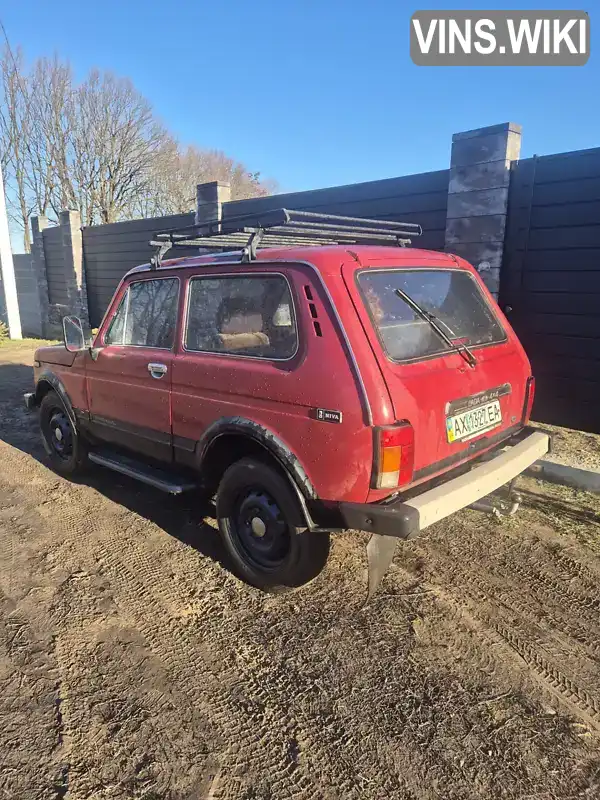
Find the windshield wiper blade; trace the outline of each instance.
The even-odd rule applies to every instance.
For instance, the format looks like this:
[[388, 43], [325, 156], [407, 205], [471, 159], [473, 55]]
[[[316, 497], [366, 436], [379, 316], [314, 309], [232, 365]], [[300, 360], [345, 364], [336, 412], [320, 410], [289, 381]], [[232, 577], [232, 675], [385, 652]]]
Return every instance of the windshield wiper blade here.
[[443, 324], [450, 332], [450, 334], [455, 335], [453, 331], [445, 323], [423, 308], [406, 293], [400, 289], [393, 290], [417, 315], [427, 322], [442, 341], [444, 341], [451, 349], [460, 354], [469, 365], [474, 368], [477, 364], [477, 360], [469, 347], [465, 344], [454, 341], [444, 332], [439, 323]]

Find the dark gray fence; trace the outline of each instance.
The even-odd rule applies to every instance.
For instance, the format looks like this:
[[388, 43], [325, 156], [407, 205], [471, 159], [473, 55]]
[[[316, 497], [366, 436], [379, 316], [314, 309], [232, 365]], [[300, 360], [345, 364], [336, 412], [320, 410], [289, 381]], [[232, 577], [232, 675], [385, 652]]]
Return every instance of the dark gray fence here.
[[513, 167], [510, 186], [508, 225], [501, 285], [500, 301], [529, 355], [537, 382], [537, 398], [533, 415], [537, 420], [593, 431], [600, 431], [600, 148], [522, 160]]
[[68, 304], [67, 287], [64, 266], [63, 239], [63, 233], [61, 225], [55, 227], [47, 228], [44, 232], [44, 244], [48, 287], [49, 303], [64, 305]]
[[420, 223], [423, 227], [424, 235], [414, 245], [430, 249], [444, 249], [449, 175], [448, 169], [427, 173], [303, 192], [275, 195], [270, 197], [228, 202], [223, 207], [224, 218], [238, 214], [250, 213], [283, 207], [300, 210], [313, 211], [366, 218], [376, 218]]
[[[361, 217], [371, 217], [420, 222], [425, 233], [416, 245], [433, 249], [443, 249], [449, 174], [448, 170], [434, 172], [338, 187], [229, 202], [223, 205], [223, 217], [284, 207]], [[148, 243], [153, 233], [160, 229], [194, 224], [194, 214], [186, 214], [83, 228], [83, 243], [89, 312], [92, 326], [99, 325], [106, 308], [120, 280], [127, 271], [136, 265], [147, 262], [153, 253]], [[49, 229], [43, 233], [46, 244], [49, 231], [58, 229]]]
[[154, 251], [148, 244], [154, 233], [163, 228], [179, 227], [194, 224], [194, 213], [180, 215], [145, 219], [83, 228], [82, 233], [90, 324], [94, 327], [98, 326], [118, 284], [125, 273], [135, 266], [148, 262]]

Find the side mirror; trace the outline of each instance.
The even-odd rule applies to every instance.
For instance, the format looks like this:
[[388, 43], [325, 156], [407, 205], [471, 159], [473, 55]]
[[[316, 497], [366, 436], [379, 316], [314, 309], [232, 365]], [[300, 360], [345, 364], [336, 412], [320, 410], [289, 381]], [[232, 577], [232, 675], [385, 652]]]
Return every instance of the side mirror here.
[[91, 336], [85, 333], [80, 319], [73, 316], [68, 316], [63, 318], [63, 331], [65, 348], [70, 352], [77, 352], [85, 349], [91, 345]]

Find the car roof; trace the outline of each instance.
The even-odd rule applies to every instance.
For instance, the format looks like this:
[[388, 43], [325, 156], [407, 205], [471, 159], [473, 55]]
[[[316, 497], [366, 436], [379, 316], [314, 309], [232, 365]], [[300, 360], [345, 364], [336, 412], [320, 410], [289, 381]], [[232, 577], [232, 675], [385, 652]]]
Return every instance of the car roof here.
[[130, 270], [125, 277], [142, 272], [178, 269], [192, 269], [201, 266], [215, 266], [236, 263], [245, 268], [264, 262], [308, 262], [317, 266], [323, 274], [339, 273], [341, 259], [346, 262], [349, 256], [360, 265], [368, 266], [375, 261], [378, 266], [388, 265], [398, 267], [405, 263], [409, 266], [417, 261], [421, 267], [425, 264], [434, 268], [448, 268], [449, 264], [463, 266], [456, 256], [439, 251], [408, 247], [400, 247], [361, 245], [349, 247], [345, 245], [328, 245], [326, 246], [267, 248], [259, 250], [255, 260], [247, 262], [240, 262], [240, 251], [212, 253], [198, 256], [191, 256], [163, 260], [157, 270], [151, 264], [144, 264]]

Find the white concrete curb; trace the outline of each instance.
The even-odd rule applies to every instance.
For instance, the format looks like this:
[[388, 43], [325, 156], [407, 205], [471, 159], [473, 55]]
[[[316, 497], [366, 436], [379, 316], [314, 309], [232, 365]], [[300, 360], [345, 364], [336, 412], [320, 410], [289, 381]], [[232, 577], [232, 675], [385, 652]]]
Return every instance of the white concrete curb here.
[[594, 493], [600, 494], [600, 472], [572, 467], [545, 460], [539, 460], [526, 470], [526, 473], [542, 480]]

